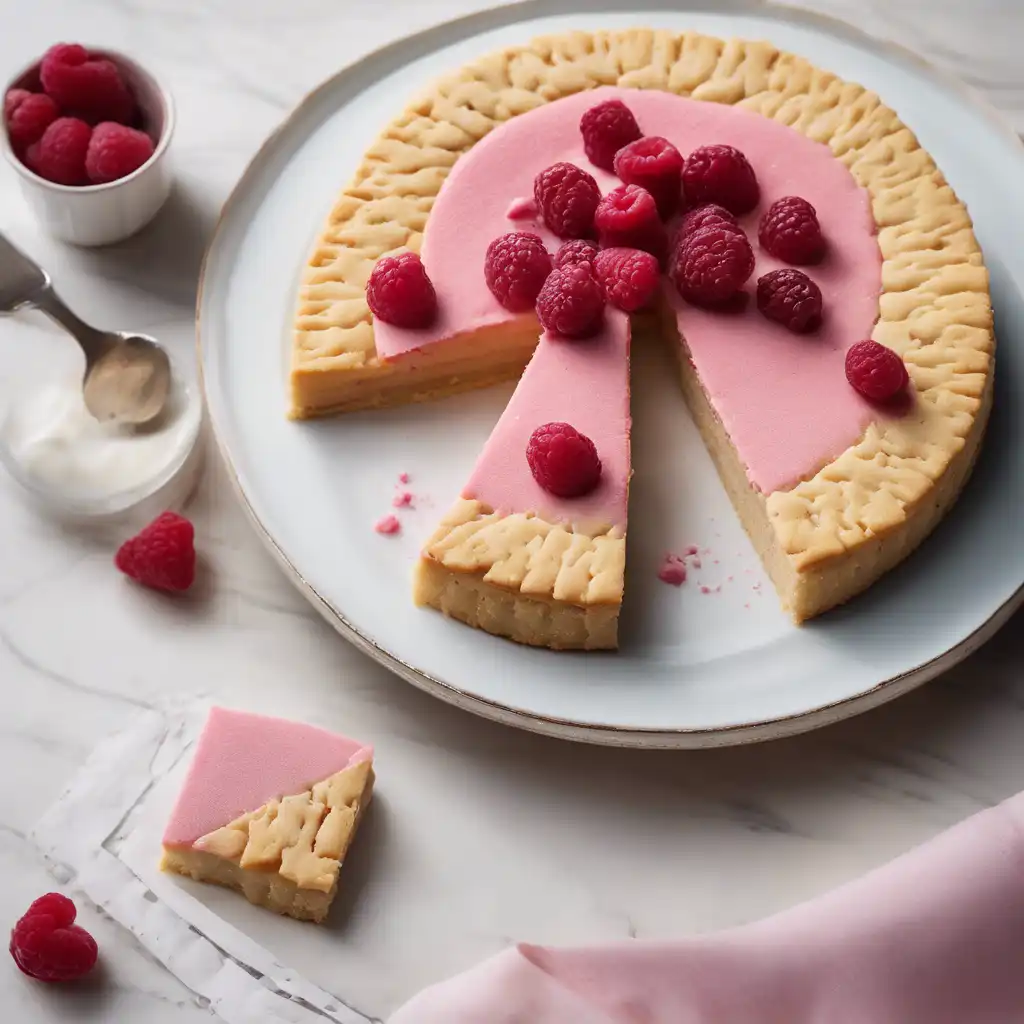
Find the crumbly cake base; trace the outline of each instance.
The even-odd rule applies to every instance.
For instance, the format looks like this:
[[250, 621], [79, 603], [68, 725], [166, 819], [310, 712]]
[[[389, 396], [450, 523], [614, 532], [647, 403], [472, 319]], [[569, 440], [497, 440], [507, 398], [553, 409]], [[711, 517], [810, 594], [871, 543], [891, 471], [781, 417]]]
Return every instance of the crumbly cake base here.
[[575, 532], [532, 515], [516, 514], [503, 516], [476, 501], [459, 499], [425, 546], [414, 575], [414, 600], [469, 625], [524, 644], [559, 650], [608, 650], [617, 648], [617, 626], [624, 585], [625, 535], [617, 530], [598, 530], [593, 533]]
[[275, 800], [207, 835], [190, 847], [164, 847], [160, 869], [202, 882], [223, 886], [241, 893], [254, 905], [300, 920], [323, 922], [337, 893], [339, 872], [372, 796], [374, 776], [371, 762], [365, 761], [341, 771], [303, 793]]

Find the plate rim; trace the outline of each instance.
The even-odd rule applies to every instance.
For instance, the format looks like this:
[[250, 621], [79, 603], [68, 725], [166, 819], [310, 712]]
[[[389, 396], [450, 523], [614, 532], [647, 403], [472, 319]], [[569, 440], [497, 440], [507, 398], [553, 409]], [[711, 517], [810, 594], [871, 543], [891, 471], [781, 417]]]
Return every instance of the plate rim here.
[[[880, 681], [865, 691], [800, 712], [730, 725], [665, 728], [587, 722], [533, 712], [469, 692], [408, 663], [365, 634], [307, 580], [261, 520], [239, 479], [224, 433], [218, 429], [204, 366], [202, 313], [208, 273], [238, 203], [283, 133], [322, 95], [390, 53], [413, 45], [421, 56], [454, 31], [458, 41], [491, 29], [512, 25], [552, 13], [546, 0], [521, 0], [450, 19], [386, 43], [345, 66], [310, 90], [262, 142], [236, 181], [222, 207], [202, 259], [198, 281], [195, 312], [197, 379], [206, 405], [211, 434], [233, 488], [257, 534], [290, 581], [340, 635], [379, 664], [431, 696], [483, 718], [554, 738], [610, 746], [656, 749], [685, 749], [734, 746], [793, 736], [850, 718], [896, 699], [954, 667], [988, 642], [1024, 602], [1024, 583], [970, 634], [925, 662]], [[903, 45], [873, 36], [838, 17], [765, 0], [726, 0], [715, 5], [714, 13], [761, 15], [811, 27], [909, 62], [960, 94], [992, 126], [1024, 150], [1024, 139], [979, 91]], [[624, 13], [623, 0], [570, 0], [560, 12]], [[652, 8], [670, 11], [701, 10], [709, 5], [699, 0], [644, 0]]]

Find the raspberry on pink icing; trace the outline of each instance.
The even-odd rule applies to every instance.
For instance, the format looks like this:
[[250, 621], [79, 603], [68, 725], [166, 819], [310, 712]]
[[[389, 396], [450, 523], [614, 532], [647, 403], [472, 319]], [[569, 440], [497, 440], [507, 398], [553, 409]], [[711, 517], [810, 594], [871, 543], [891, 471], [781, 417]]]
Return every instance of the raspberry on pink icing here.
[[163, 844], [170, 847], [189, 847], [202, 837], [275, 798], [298, 794], [334, 774], [372, 757], [372, 747], [310, 725], [216, 707], [212, 708], [200, 737], [189, 772], [164, 833]]
[[[431, 210], [421, 254], [439, 296], [439, 314], [429, 329], [412, 331], [375, 323], [375, 342], [383, 359], [398, 359], [466, 331], [516, 318], [493, 298], [481, 277], [465, 273], [466, 266], [480, 266], [491, 239], [507, 230], [509, 202], [517, 196], [530, 196], [536, 172], [561, 160], [575, 163], [593, 175], [603, 195], [621, 183], [614, 176], [588, 164], [577, 126], [584, 111], [606, 99], [621, 98], [634, 112], [645, 133], [664, 136], [684, 154], [709, 143], [733, 145], [742, 150], [754, 168], [761, 188], [761, 204], [740, 220], [749, 237], [756, 238], [758, 218], [775, 198], [799, 194], [814, 206], [829, 247], [826, 258], [812, 270], [829, 314], [809, 347], [807, 338], [789, 334], [751, 309], [739, 317], [691, 307], [667, 288], [700, 378], [742, 459], [752, 484], [764, 493], [790, 488], [855, 443], [876, 413], [845, 381], [845, 350], [855, 341], [870, 336], [877, 316], [881, 281], [881, 261], [868, 194], [829, 150], [785, 125], [738, 107], [693, 100], [658, 91], [603, 87], [570, 96], [514, 118], [494, 130], [457, 161]], [[784, 265], [758, 248], [753, 280]], [[540, 223], [528, 222], [554, 253], [561, 242]], [[547, 419], [572, 421], [564, 409], [554, 408]]]

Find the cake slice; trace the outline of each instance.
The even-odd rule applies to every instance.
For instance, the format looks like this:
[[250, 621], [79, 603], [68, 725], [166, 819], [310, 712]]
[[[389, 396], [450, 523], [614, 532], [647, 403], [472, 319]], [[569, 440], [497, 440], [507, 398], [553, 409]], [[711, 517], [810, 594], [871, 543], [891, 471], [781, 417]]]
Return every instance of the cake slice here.
[[340, 869], [371, 797], [373, 781], [372, 748], [309, 725], [214, 707], [202, 732], [190, 770], [164, 834], [162, 870], [238, 890], [253, 904], [302, 920], [323, 921], [337, 892]]
[[[573, 340], [545, 333], [459, 498], [423, 549], [414, 577], [414, 598], [418, 604], [431, 606], [467, 624], [522, 643], [556, 649], [615, 649], [623, 588], [630, 461], [629, 368], [630, 323], [627, 315], [608, 307], [602, 330], [592, 338]], [[548, 423], [566, 423], [593, 441], [601, 466], [600, 480], [588, 494], [560, 499], [535, 479], [525, 453], [534, 430]]]

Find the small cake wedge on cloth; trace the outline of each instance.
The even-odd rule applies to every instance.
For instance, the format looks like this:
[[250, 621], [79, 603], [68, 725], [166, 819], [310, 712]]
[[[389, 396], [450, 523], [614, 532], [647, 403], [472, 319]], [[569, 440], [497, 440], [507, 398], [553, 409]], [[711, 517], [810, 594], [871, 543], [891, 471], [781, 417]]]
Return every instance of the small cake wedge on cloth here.
[[340, 870], [371, 796], [373, 783], [372, 747], [306, 724], [214, 707], [204, 727], [191, 766], [164, 835], [162, 870], [238, 890], [252, 903], [297, 919], [320, 922], [326, 917], [337, 890]]

